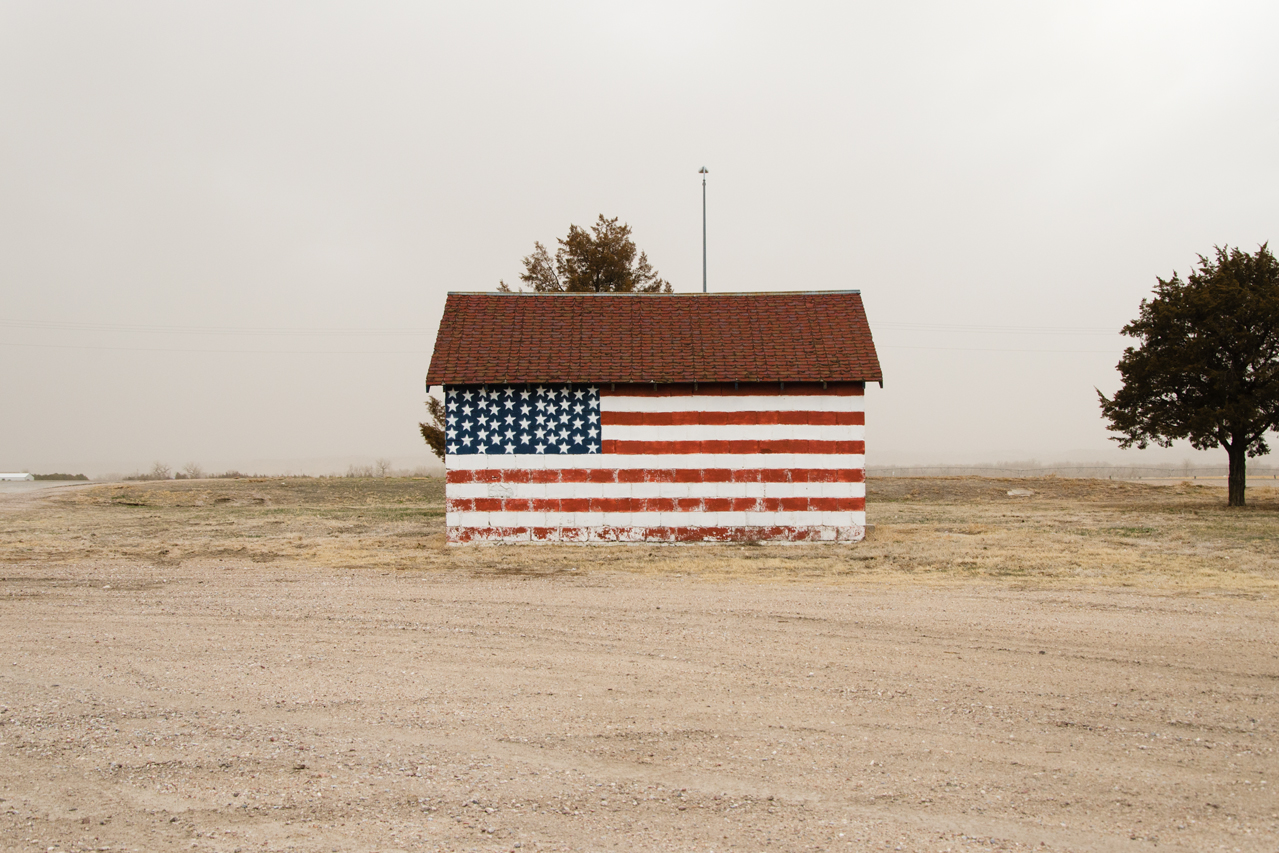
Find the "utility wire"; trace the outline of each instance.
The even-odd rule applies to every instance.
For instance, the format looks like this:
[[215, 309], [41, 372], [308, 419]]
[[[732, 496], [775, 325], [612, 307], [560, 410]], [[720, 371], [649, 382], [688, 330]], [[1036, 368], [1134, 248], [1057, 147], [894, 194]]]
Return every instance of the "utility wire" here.
[[[144, 324], [97, 323], [10, 319], [0, 318], [0, 328], [89, 333], [159, 334], [180, 335], [307, 337], [425, 337], [434, 335], [435, 330], [421, 327], [324, 327], [302, 328], [293, 327], [173, 326]], [[10, 347], [112, 351], [229, 354], [275, 354], [428, 355], [423, 351], [370, 351], [335, 349], [313, 350], [262, 350], [171, 347], [145, 347], [0, 341], [0, 345]], [[1094, 327], [1068, 327], [880, 322], [875, 324], [876, 329], [888, 331], [947, 333], [1089, 335], [1116, 336], [1117, 330]], [[1101, 350], [907, 345], [891, 344], [881, 341], [877, 347], [882, 350], [907, 350], [1087, 354], [1116, 354], [1114, 349]]]
[[[191, 326], [169, 325], [98, 323], [7, 319], [0, 318], [0, 328], [94, 332], [115, 332], [169, 334], [242, 335], [320, 336], [428, 336], [435, 334], [435, 329], [422, 327], [315, 327], [311, 328], [279, 327]], [[874, 323], [874, 329], [908, 331], [1016, 334], [1119, 335], [1118, 328], [1049, 326], [946, 324], [936, 323], [907, 323], [883, 321]]]
[[[279, 350], [218, 349], [110, 346], [30, 343], [0, 341], [0, 346], [25, 348], [137, 352], [240, 354], [321, 355], [408, 355], [430, 356], [426, 350], [395, 351], [370, 351], [337, 349], [327, 350]], [[877, 344], [877, 350], [926, 350], [972, 352], [994, 352], [1104, 354], [1115, 355], [1115, 350], [1067, 350], [1007, 348], [907, 346]]]
[[244, 354], [313, 355], [411, 355], [429, 357], [430, 353], [424, 350], [400, 351], [323, 350], [277, 350], [161, 348], [110, 346], [76, 345], [25, 343], [0, 341], [0, 346], [27, 348], [111, 351], [134, 352]]
[[330, 336], [428, 336], [434, 334], [434, 330], [423, 328], [362, 328], [320, 327], [305, 329], [282, 327], [278, 328], [161, 326], [156, 325], [26, 321], [0, 319], [0, 328], [94, 332], [177, 334], [230, 335]]

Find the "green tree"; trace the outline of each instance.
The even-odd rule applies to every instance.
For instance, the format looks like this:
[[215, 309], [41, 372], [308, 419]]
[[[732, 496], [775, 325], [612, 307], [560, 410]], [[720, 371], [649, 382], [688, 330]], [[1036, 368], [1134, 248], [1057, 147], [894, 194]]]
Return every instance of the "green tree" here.
[[[535, 241], [535, 251], [523, 259], [525, 270], [519, 278], [535, 292], [626, 292], [671, 293], [671, 286], [652, 269], [645, 253], [639, 252], [632, 239], [630, 226], [619, 222], [618, 218], [607, 219], [601, 214], [589, 231], [571, 224], [567, 237], [558, 240], [559, 246], [553, 259], [544, 245]], [[511, 289], [504, 281], [499, 284], [499, 291], [511, 293]]]
[[1216, 247], [1214, 258], [1199, 256], [1199, 265], [1184, 282], [1175, 272], [1170, 280], [1157, 279], [1154, 298], [1142, 301], [1138, 318], [1124, 327], [1122, 334], [1140, 340], [1138, 347], [1128, 347], [1117, 366], [1124, 384], [1111, 400], [1099, 391], [1102, 412], [1121, 447], [1168, 446], [1177, 439], [1188, 439], [1196, 449], [1225, 448], [1229, 458], [1229, 506], [1245, 506], [1246, 459], [1270, 452], [1264, 434], [1279, 427], [1279, 264], [1265, 243], [1252, 255], [1235, 248]]
[[419, 425], [421, 434], [425, 441], [436, 456], [443, 461], [445, 457], [446, 426], [446, 410], [444, 405], [439, 399], [429, 396], [426, 402], [429, 416], [429, 422], [420, 422]]

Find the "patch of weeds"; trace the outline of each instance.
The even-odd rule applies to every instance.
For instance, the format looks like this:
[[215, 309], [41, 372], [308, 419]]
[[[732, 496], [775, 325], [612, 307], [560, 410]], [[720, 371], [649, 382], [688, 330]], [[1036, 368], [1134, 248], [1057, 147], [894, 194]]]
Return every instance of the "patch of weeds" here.
[[1158, 533], [1157, 528], [1136, 526], [1134, 527], [1112, 527], [1102, 528], [1102, 532], [1123, 537], [1146, 537]]
[[1026, 576], [1032, 574], [1031, 570], [1021, 565], [1015, 565], [1002, 563], [992, 567], [988, 570], [991, 575], [1002, 577], [1013, 577]]

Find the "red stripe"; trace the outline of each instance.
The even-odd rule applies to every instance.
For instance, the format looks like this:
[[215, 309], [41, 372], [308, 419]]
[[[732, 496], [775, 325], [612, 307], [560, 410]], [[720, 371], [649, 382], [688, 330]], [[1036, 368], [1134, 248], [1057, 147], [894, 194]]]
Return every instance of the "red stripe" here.
[[601, 424], [606, 425], [651, 426], [686, 425], [864, 425], [864, 412], [792, 411], [751, 411], [729, 412], [701, 411], [651, 412], [629, 412], [601, 411]]
[[864, 469], [772, 469], [750, 468], [740, 469], [706, 468], [698, 469], [513, 469], [449, 470], [446, 483], [547, 483], [570, 482], [853, 482], [864, 482]]
[[774, 441], [738, 440], [642, 441], [606, 439], [602, 441], [602, 453], [607, 454], [688, 454], [709, 453], [742, 454], [781, 453], [806, 454], [864, 454], [864, 441], [778, 440]]
[[821, 382], [752, 383], [742, 382], [738, 383], [698, 383], [696, 388], [690, 383], [651, 385], [647, 384], [606, 384], [600, 386], [600, 396], [634, 396], [647, 397], [694, 396], [864, 396], [864, 382], [828, 382], [824, 388]]
[[495, 498], [450, 499], [445, 503], [448, 512], [601, 512], [606, 513], [639, 512], [780, 512], [815, 511], [844, 512], [865, 510], [865, 499], [861, 497], [706, 498], [575, 498], [553, 499]]
[[837, 541], [846, 542], [861, 538], [865, 531], [859, 527], [835, 527], [835, 540], [825, 539], [823, 534], [829, 535], [831, 527], [763, 526], [717, 527], [712, 528], [658, 527], [654, 528], [603, 526], [595, 528], [529, 528], [525, 527], [449, 528], [446, 534], [450, 544], [491, 541], [527, 540], [545, 542], [575, 542], [598, 541], [665, 543], [778, 541], [783, 542], [812, 541]]

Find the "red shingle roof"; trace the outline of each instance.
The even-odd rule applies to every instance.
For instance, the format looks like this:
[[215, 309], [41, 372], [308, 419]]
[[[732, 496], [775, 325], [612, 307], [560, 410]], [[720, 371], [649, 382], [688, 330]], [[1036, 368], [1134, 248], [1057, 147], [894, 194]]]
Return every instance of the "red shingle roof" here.
[[609, 294], [449, 293], [426, 382], [430, 385], [478, 383], [581, 382], [851, 381], [882, 382], [881, 370], [859, 291], [705, 294]]

